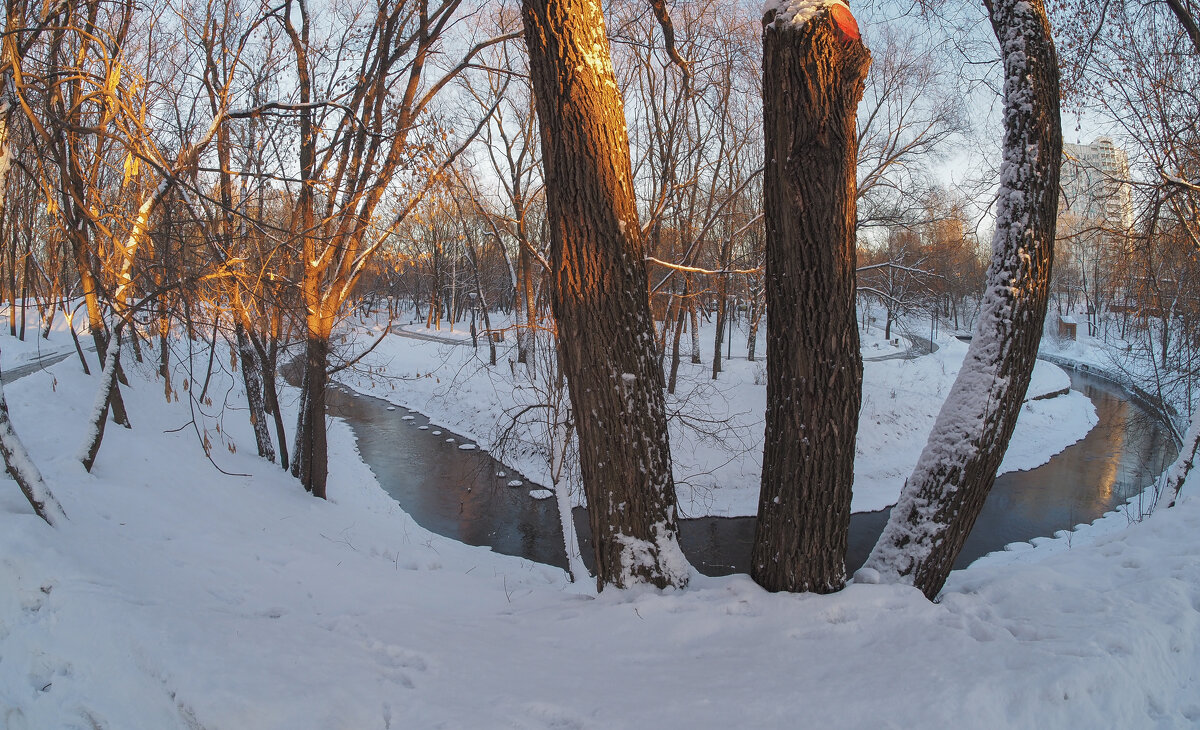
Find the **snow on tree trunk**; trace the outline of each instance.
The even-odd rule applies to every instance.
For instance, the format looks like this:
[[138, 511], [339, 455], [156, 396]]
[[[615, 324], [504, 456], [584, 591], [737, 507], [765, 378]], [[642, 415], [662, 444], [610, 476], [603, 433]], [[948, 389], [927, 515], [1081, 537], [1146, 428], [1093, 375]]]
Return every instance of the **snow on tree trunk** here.
[[117, 326], [114, 330], [103, 369], [101, 385], [97, 392], [89, 422], [89, 428], [78, 458], [89, 473], [92, 469], [104, 435], [107, 416], [110, 408], [115, 401], [119, 392], [118, 379], [120, 356], [122, 347], [121, 328]]
[[235, 326], [238, 351], [249, 410], [249, 416], [255, 434], [257, 451], [259, 456], [274, 463], [276, 454], [269, 432], [263, 390], [262, 366], [243, 326], [239, 323]]
[[589, 509], [599, 588], [645, 582], [661, 587], [686, 585], [690, 569], [678, 545], [675, 500], [663, 392], [663, 374], [656, 357], [642, 239], [636, 205], [623, 106], [612, 65], [600, 4], [581, 0], [523, 0], [523, 16], [542, 142], [551, 237], [552, 306], [559, 330], [561, 359], [577, 424], [581, 474]]
[[764, 80], [766, 268], [767, 334], [767, 408], [761, 492], [751, 566], [753, 580], [770, 590], [832, 592], [844, 586], [855, 446], [862, 381], [862, 365], [855, 312], [856, 112], [871, 59], [852, 16], [842, 3], [799, 0], [790, 6], [768, 7], [764, 20]]
[[1164, 504], [1169, 508], [1175, 506], [1183, 484], [1190, 472], [1194, 467], [1197, 455], [1200, 451], [1200, 409], [1193, 414], [1189, 428], [1184, 437], [1182, 447], [1176, 460], [1166, 472], [1163, 486], [1159, 493], [1157, 503]]
[[986, 5], [1002, 52], [1004, 71], [1004, 141], [993, 250], [986, 289], [968, 353], [916, 467], [893, 510], [887, 526], [859, 575], [862, 580], [911, 583], [932, 599], [940, 591], [990, 491], [1013, 430], [1032, 374], [1047, 307], [1059, 189], [1061, 146], [1058, 67], [1043, 0], [993, 0]]
[[16, 482], [37, 515], [53, 527], [67, 519], [64, 510], [49, 489], [40, 473], [15, 431], [4, 393], [2, 381], [0, 383], [0, 451], [8, 472]]

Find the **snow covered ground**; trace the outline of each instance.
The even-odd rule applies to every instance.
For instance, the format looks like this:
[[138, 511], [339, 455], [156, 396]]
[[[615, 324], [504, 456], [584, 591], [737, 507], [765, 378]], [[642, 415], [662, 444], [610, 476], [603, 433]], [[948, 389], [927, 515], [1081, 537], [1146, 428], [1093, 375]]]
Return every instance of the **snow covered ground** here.
[[[0, 479], [0, 726], [8, 730], [59, 728], [149, 729], [502, 728], [1182, 728], [1200, 725], [1200, 500], [1193, 497], [1140, 523], [1085, 530], [1053, 545], [1007, 554], [954, 574], [938, 605], [901, 586], [853, 585], [833, 596], [767, 594], [743, 576], [693, 579], [688, 590], [591, 593], [588, 586], [569, 584], [558, 570], [440, 538], [420, 528], [384, 495], [356, 454], [348, 427], [331, 424], [331, 501], [313, 500], [277, 467], [257, 460], [235, 383], [221, 372], [210, 386], [214, 406], [188, 402], [195, 382], [174, 381], [179, 400], [165, 401], [163, 384], [136, 367], [126, 397], [134, 429], [109, 428], [93, 475], [73, 461], [96, 384], [72, 359], [6, 387], [14, 422], [71, 519], [53, 530], [34, 516], [13, 483]], [[4, 364], [21, 349], [0, 335]], [[209, 464], [199, 443], [206, 436], [221, 474]]]
[[[745, 331], [735, 328], [732, 353], [716, 383], [711, 378], [711, 347], [714, 329], [701, 327], [703, 365], [692, 365], [685, 355], [676, 396], [667, 397], [671, 419], [671, 447], [681, 512], [684, 516], [743, 516], [757, 513], [766, 393], [762, 342], [757, 363], [746, 360]], [[365, 361], [371, 373], [341, 373], [338, 378], [350, 386], [427, 414], [438, 425], [460, 433], [490, 450], [509, 419], [502, 415], [543, 399], [546, 385], [508, 367], [511, 350], [501, 349], [499, 366], [486, 368], [487, 346], [474, 350], [461, 322], [455, 331], [426, 329], [423, 324], [403, 324], [401, 331], [463, 343], [457, 346], [430, 340], [389, 335]], [[961, 365], [968, 345], [949, 335], [939, 337], [935, 354], [915, 359], [872, 360], [904, 351], [883, 340], [877, 327], [863, 336], [864, 368], [863, 401], [856, 454], [853, 511], [874, 511], [891, 505], [915, 465], [941, 405]], [[1001, 472], [1035, 468], [1085, 436], [1098, 419], [1088, 397], [1073, 391], [1052, 399], [1029, 401], [1023, 410]], [[550, 485], [547, 454], [534, 444], [541, 432], [530, 428], [523, 444], [496, 456], [541, 484]], [[1059, 367], [1039, 361], [1028, 394], [1030, 399], [1067, 389], [1070, 378]], [[364, 345], [384, 327], [379, 323], [362, 324], [356, 335]]]

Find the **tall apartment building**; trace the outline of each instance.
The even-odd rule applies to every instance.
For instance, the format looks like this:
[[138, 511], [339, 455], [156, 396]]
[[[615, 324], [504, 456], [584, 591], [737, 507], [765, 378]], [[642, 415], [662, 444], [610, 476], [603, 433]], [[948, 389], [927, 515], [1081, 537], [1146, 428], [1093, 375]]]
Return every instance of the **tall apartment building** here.
[[1128, 230], [1133, 224], [1133, 211], [1128, 156], [1124, 150], [1115, 146], [1109, 137], [1099, 137], [1089, 145], [1064, 144], [1060, 184], [1064, 195], [1060, 203], [1060, 215], [1068, 214], [1077, 221], [1117, 231]]
[[1108, 137], [1100, 137], [1086, 145], [1064, 143], [1060, 180], [1062, 195], [1060, 200], [1056, 246], [1060, 259], [1055, 272], [1069, 307], [1073, 306], [1074, 296], [1081, 295], [1086, 313], [1089, 336], [1097, 336], [1102, 311], [1132, 311], [1137, 309], [1141, 295], [1136, 281], [1128, 279], [1128, 271], [1113, 265], [1126, 254], [1134, 221], [1128, 155]]

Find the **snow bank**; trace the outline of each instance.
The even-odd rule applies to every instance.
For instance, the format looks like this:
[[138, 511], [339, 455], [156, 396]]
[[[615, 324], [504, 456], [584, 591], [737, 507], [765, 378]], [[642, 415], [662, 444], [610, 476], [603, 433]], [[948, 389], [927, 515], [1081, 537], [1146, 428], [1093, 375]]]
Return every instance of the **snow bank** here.
[[215, 407], [202, 409], [197, 427], [212, 438], [214, 460], [234, 477], [213, 470], [190, 427], [187, 402], [164, 403], [161, 384], [136, 371], [126, 397], [135, 429], [111, 429], [91, 476], [60, 445], [77, 443], [96, 382], [68, 360], [49, 373], [23, 379], [7, 388], [16, 424], [73, 519], [55, 530], [34, 516], [13, 483], [0, 479], [0, 723], [6, 729], [80, 727], [165, 730], [477, 727], [900, 728], [1194, 727], [1200, 716], [1200, 501], [1193, 498], [1140, 524], [1057, 553], [1033, 549], [1028, 563], [975, 566], [954, 576], [939, 605], [907, 587], [854, 585], [832, 596], [767, 594], [744, 577], [694, 578], [687, 591], [636, 590], [595, 595], [566, 583], [562, 571], [439, 538], [420, 528], [379, 490], [342, 423], [331, 424], [330, 502], [312, 499], [278, 468], [253, 456], [253, 437], [233, 378], [220, 374]]
[[[418, 323], [400, 329], [424, 339], [390, 336], [368, 358], [371, 374], [338, 374], [345, 384], [429, 415], [431, 421], [464, 435], [543, 486], [550, 484], [547, 452], [538, 442], [545, 441], [536, 427], [518, 431], [524, 438], [505, 451], [497, 450], [496, 438], [509, 422], [504, 415], [545, 400], [545, 385], [529, 381], [521, 367], [511, 368], [505, 359], [516, 359], [510, 347], [501, 347], [498, 367], [486, 367], [486, 345], [475, 351], [463, 331], [427, 330]], [[761, 472], [765, 402], [765, 363], [745, 360], [745, 331], [735, 330], [732, 351], [718, 380], [711, 380], [711, 327], [701, 327], [705, 364], [681, 363], [677, 393], [669, 398], [671, 448], [681, 516], [750, 516], [757, 512]], [[855, 466], [853, 511], [874, 511], [893, 504], [916, 463], [940, 407], [962, 363], [968, 345], [950, 336], [939, 338], [937, 352], [915, 359], [869, 360], [902, 352], [873, 332], [863, 334], [864, 388]], [[1090, 400], [1074, 390], [1065, 396], [1028, 403], [1023, 410], [1001, 472], [1035, 468], [1083, 437], [1098, 420]], [[1070, 379], [1059, 367], [1039, 361], [1027, 397], [1047, 395], [1069, 387]], [[373, 341], [379, 324], [368, 324], [351, 333], [365, 343]], [[581, 503], [580, 491], [575, 489], [575, 504]]]

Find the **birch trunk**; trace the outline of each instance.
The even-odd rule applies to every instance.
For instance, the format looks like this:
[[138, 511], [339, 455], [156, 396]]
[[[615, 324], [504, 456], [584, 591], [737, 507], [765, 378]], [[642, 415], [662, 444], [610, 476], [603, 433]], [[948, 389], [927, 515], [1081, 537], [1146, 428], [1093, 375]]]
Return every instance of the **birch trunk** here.
[[274, 463], [276, 456], [269, 432], [264, 397], [262, 367], [242, 324], [238, 323], [235, 327], [238, 351], [249, 410], [249, 417], [255, 434], [257, 451], [259, 456]]

